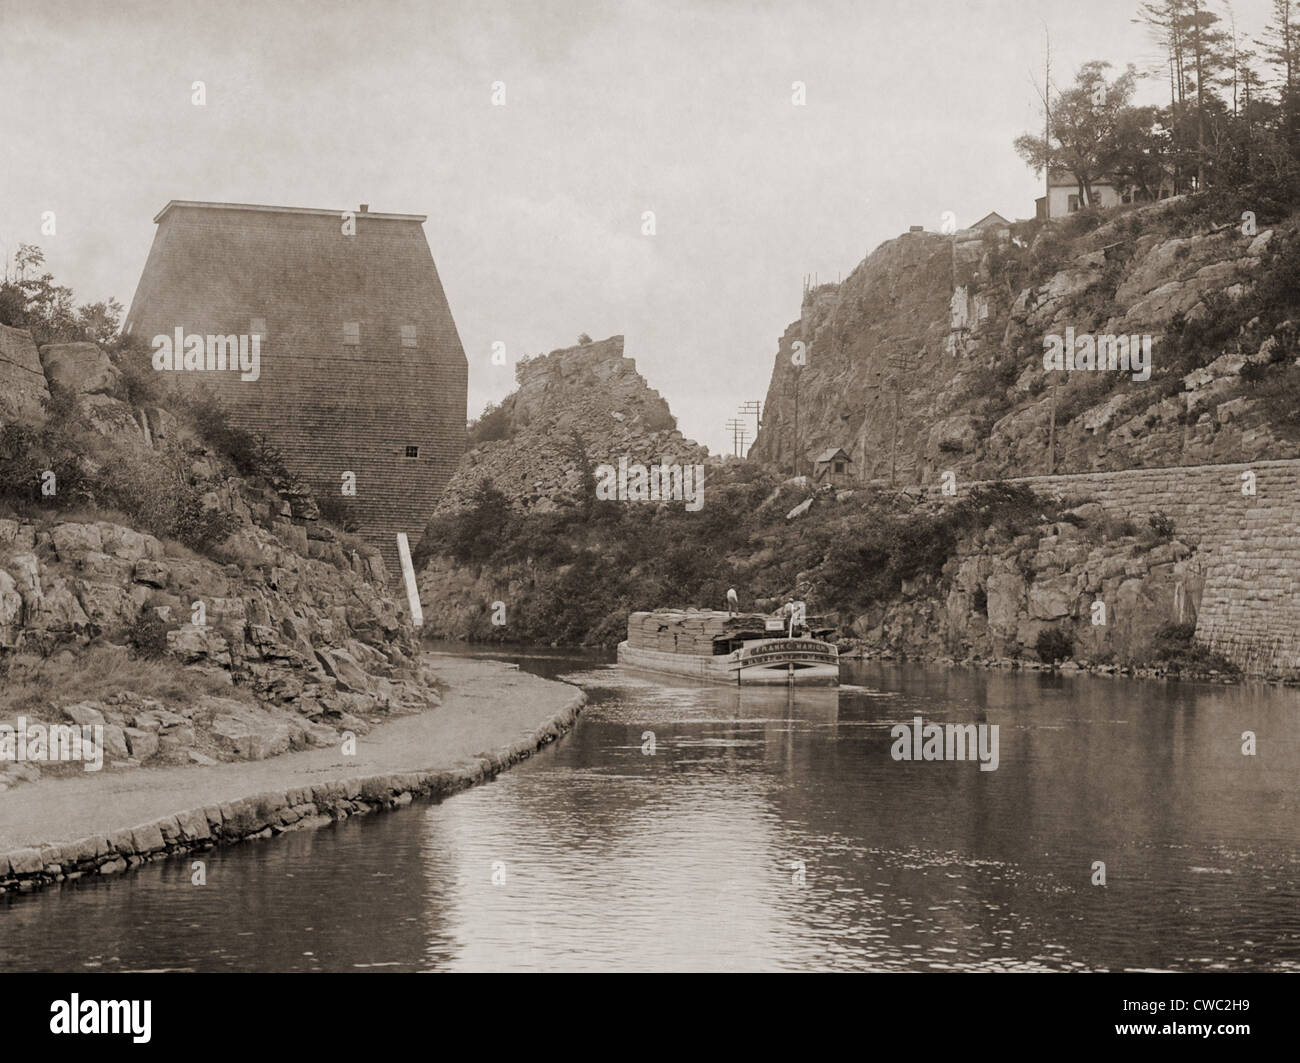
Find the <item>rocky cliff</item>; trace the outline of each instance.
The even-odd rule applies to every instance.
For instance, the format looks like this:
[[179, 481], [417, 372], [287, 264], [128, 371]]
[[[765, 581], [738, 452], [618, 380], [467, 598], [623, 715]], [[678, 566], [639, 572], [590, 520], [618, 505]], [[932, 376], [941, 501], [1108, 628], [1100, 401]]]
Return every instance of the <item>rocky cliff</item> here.
[[440, 514], [462, 509], [479, 483], [487, 479], [519, 509], [547, 511], [566, 501], [577, 500], [582, 488], [584, 465], [616, 464], [621, 456], [642, 464], [704, 462], [708, 450], [682, 436], [665, 400], [638, 374], [634, 360], [625, 356], [622, 335], [563, 349], [520, 363], [516, 370], [517, 388], [479, 422], [480, 435], [490, 435], [466, 454], [436, 508]]
[[[400, 600], [391, 595], [381, 555], [318, 520], [310, 495], [292, 482], [277, 484], [237, 476], [228, 458], [202, 442], [194, 425], [160, 405], [140, 406], [123, 397], [123, 367], [93, 344], [56, 344], [37, 350], [27, 333], [0, 326], [0, 392], [7, 416], [0, 437], [0, 458], [7, 476], [29, 459], [73, 451], [49, 494], [32, 485], [5, 483], [0, 507], [0, 721], [104, 725], [105, 766], [110, 770], [154, 763], [263, 758], [310, 745], [333, 745], [346, 730], [361, 735], [387, 714], [420, 711], [439, 703], [431, 678], [420, 666], [416, 639]], [[133, 525], [155, 522], [177, 492], [200, 499], [203, 518], [222, 530], [201, 552]], [[0, 765], [0, 789], [51, 768], [10, 761]], [[138, 501], [130, 513], [106, 504], [123, 496]], [[56, 421], [47, 410], [52, 390], [63, 407]]]
[[[783, 470], [811, 471], [812, 457], [831, 446], [848, 451], [858, 480], [885, 479], [896, 462], [898, 483], [929, 483], [949, 469], [963, 479], [1281, 458], [1300, 455], [1300, 428], [1266, 399], [1258, 379], [1269, 374], [1294, 387], [1300, 297], [1294, 276], [1300, 259], [1296, 217], [1260, 220], [1257, 230], [1240, 221], [1240, 212], [1207, 217], [1205, 204], [1182, 199], [1119, 213], [1085, 213], [1045, 228], [1034, 223], [944, 235], [915, 231], [881, 245], [839, 285], [824, 285], [805, 293], [800, 315], [779, 341], [761, 429], [749, 457]], [[1078, 335], [1151, 335], [1153, 372], [1147, 381], [1116, 371], [1044, 372], [1044, 339], [1071, 329]], [[1053, 410], [1056, 419], [1054, 469], [1048, 452]]]

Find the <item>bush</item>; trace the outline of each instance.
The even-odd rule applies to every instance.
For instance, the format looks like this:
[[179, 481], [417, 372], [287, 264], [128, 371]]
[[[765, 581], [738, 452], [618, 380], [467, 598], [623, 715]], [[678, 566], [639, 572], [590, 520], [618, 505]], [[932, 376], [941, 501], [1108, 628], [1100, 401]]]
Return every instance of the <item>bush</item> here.
[[1039, 634], [1036, 644], [1036, 651], [1040, 660], [1044, 663], [1053, 665], [1072, 656], [1073, 652], [1073, 639], [1068, 633], [1059, 628], [1054, 627], [1042, 629]]
[[477, 484], [468, 507], [446, 516], [436, 518], [430, 522], [413, 555], [413, 563], [417, 569], [423, 568], [434, 553], [441, 553], [461, 563], [481, 563], [488, 560], [498, 549], [509, 542], [512, 513], [508, 499], [490, 480], [484, 479]]
[[239, 526], [239, 520], [234, 514], [205, 506], [197, 492], [192, 491], [181, 496], [171, 523], [170, 535], [184, 545], [201, 554], [211, 555], [215, 549], [227, 540]]
[[127, 632], [127, 642], [138, 656], [155, 659], [163, 657], [167, 653], [168, 647], [167, 640], [168, 626], [153, 607], [145, 607], [140, 613], [134, 624], [130, 626]]
[[114, 360], [121, 374], [118, 389], [118, 397], [134, 406], [147, 406], [157, 404], [163, 395], [162, 376], [152, 365], [152, 349], [137, 340], [127, 340], [120, 344], [114, 354]]
[[1165, 623], [1154, 632], [1151, 647], [1151, 658], [1174, 674], [1186, 673], [1199, 674], [1214, 672], [1230, 676], [1239, 674], [1240, 668], [1221, 655], [1199, 648], [1195, 642], [1195, 623]]
[[355, 505], [355, 500], [343, 495], [337, 486], [326, 483], [314, 483], [312, 487], [312, 495], [317, 504], [322, 519], [339, 529], [354, 534], [359, 526]]
[[246, 477], [260, 477], [269, 481], [286, 481], [291, 479], [279, 451], [262, 436], [256, 435], [233, 424], [229, 414], [214, 395], [205, 388], [199, 387], [176, 397], [176, 405], [191, 420], [204, 443], [229, 460], [240, 474]]
[[472, 447], [487, 442], [505, 440], [511, 438], [513, 434], [507, 412], [503, 407], [489, 402], [480, 417], [467, 426], [467, 444]]
[[1152, 532], [1158, 541], [1167, 541], [1172, 539], [1175, 533], [1175, 523], [1162, 511], [1155, 511], [1150, 514], [1148, 522]]

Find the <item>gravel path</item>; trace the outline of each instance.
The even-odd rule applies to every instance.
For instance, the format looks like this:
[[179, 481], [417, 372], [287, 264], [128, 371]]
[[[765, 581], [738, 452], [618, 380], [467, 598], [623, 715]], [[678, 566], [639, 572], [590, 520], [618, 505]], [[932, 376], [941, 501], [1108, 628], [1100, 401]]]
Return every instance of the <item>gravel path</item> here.
[[237, 801], [261, 793], [391, 773], [449, 770], [470, 758], [521, 743], [581, 697], [575, 687], [530, 675], [502, 662], [427, 654], [446, 688], [440, 708], [378, 725], [367, 735], [358, 737], [356, 756], [345, 756], [335, 747], [290, 753], [262, 761], [107, 772], [24, 784], [0, 795], [0, 854], [16, 848], [58, 844], [149, 823], [188, 809]]

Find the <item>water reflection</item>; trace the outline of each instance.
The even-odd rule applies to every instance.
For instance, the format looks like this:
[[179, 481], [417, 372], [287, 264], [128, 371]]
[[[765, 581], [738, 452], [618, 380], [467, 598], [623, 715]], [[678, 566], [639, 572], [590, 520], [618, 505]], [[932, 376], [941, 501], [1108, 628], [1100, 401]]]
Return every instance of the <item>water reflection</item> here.
[[[592, 700], [578, 729], [562, 743], [490, 784], [446, 802], [144, 868], [134, 875], [0, 901], [0, 968], [9, 969], [920, 969], [1300, 969], [1296, 766], [1300, 761], [1300, 717], [1291, 691], [876, 665], [847, 667], [841, 689], [797, 691], [700, 685], [612, 668], [592, 655], [531, 654], [517, 658], [526, 669], [582, 683]], [[927, 722], [996, 724], [1000, 730], [1000, 768], [982, 773], [976, 763], [895, 762], [889, 755], [891, 726], [919, 715]], [[190, 886], [190, 860], [208, 862], [208, 886]], [[1258, 756], [1240, 753], [1245, 729], [1257, 734]], [[1107, 885], [1090, 884], [1096, 861], [1106, 863]]]

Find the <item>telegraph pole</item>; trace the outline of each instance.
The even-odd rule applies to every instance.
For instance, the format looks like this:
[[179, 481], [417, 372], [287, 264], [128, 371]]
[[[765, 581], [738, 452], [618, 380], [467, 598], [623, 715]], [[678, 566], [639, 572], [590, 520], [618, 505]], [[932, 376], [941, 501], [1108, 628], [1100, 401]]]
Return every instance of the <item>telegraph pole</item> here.
[[735, 418], [727, 420], [725, 427], [732, 433], [733, 441], [733, 453], [737, 456], [742, 456], [740, 450], [742, 433], [748, 434], [743, 422], [744, 421]]
[[742, 416], [752, 414], [755, 418], [755, 437], [761, 426], [761, 412], [762, 404], [761, 400], [748, 400], [741, 405], [738, 411]]
[[1059, 375], [1053, 375], [1049, 421], [1048, 474], [1055, 474], [1055, 435], [1058, 398]]
[[896, 354], [890, 357], [888, 364], [889, 368], [893, 393], [893, 410], [891, 440], [891, 471], [890, 480], [891, 488], [896, 485], [896, 467], [899, 420], [899, 409], [901, 386], [901, 377], [908, 367], [906, 356]]

